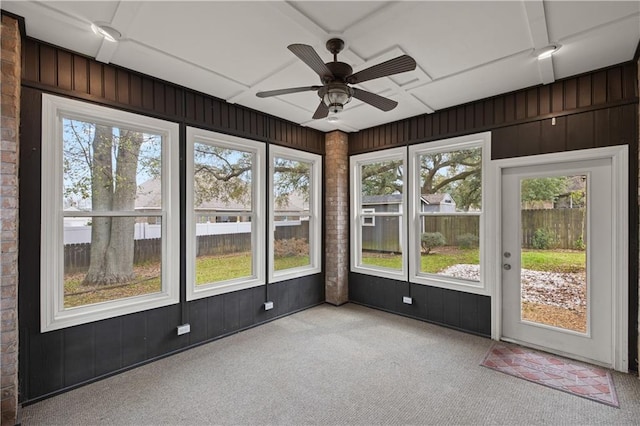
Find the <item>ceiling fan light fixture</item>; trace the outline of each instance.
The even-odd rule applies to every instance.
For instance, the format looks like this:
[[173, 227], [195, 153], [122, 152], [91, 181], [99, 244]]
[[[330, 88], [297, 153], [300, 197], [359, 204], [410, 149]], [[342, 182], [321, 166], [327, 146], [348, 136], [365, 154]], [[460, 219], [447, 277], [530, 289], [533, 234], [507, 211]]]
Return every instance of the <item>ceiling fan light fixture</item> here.
[[340, 84], [333, 85], [331, 83], [322, 97], [324, 103], [328, 107], [330, 112], [334, 113], [338, 113], [343, 110], [344, 105], [348, 103], [352, 99], [352, 94], [348, 86]]
[[117, 30], [109, 25], [105, 23], [97, 22], [91, 23], [91, 28], [94, 33], [102, 37], [106, 40], [110, 42], [117, 42], [123, 35]]
[[557, 44], [551, 44], [535, 51], [534, 54], [537, 58], [539, 60], [545, 59], [550, 57], [559, 50], [561, 46]]

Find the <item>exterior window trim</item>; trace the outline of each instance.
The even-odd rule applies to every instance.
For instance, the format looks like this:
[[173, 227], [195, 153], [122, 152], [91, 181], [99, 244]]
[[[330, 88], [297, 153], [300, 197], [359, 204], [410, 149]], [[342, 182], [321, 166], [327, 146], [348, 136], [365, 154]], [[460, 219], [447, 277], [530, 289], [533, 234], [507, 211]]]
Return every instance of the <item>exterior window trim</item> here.
[[[178, 172], [178, 155], [179, 125], [175, 123], [85, 102], [46, 94], [42, 94], [42, 141], [41, 212], [41, 272], [40, 276], [41, 300], [41, 331], [45, 332], [179, 303], [179, 217], [177, 205], [179, 199]], [[59, 248], [63, 243], [63, 221], [62, 190], [63, 186], [62, 169], [62, 127], [61, 116], [67, 114], [79, 119], [98, 121], [157, 134], [163, 136], [162, 159], [162, 194], [163, 198], [162, 213], [157, 215], [162, 218], [162, 241], [163, 247], [161, 281], [162, 292], [64, 309], [63, 259], [64, 251]], [[116, 213], [109, 216], [150, 216], [149, 213], [130, 212]], [[91, 216], [101, 216], [97, 212]]]
[[[187, 301], [218, 295], [259, 286], [265, 284], [265, 251], [258, 248], [265, 247], [265, 232], [264, 221], [265, 209], [263, 185], [263, 177], [265, 173], [265, 156], [266, 148], [264, 143], [216, 132], [191, 127], [187, 127], [186, 154], [186, 277], [186, 291]], [[209, 144], [221, 147], [255, 153], [256, 162], [253, 164], [252, 175], [252, 234], [251, 239], [252, 247], [256, 248], [252, 254], [252, 267], [254, 272], [252, 276], [212, 283], [199, 286], [195, 286], [196, 232], [196, 223], [193, 194], [194, 190], [194, 158], [193, 151], [195, 142]]]
[[[495, 243], [490, 236], [495, 235], [493, 221], [487, 218], [494, 217], [497, 200], [493, 191], [495, 179], [491, 164], [491, 132], [486, 132], [477, 134], [469, 135], [409, 146], [409, 153], [411, 173], [409, 209], [411, 215], [410, 222], [409, 243], [411, 254], [409, 277], [409, 281], [413, 283], [484, 295], [489, 295], [492, 287], [486, 284], [495, 276], [494, 267], [491, 257]], [[482, 148], [482, 204], [480, 216], [479, 234], [480, 263], [480, 281], [476, 282], [420, 272], [421, 253], [420, 248], [420, 227], [422, 214], [419, 210], [420, 204], [420, 176], [419, 171], [420, 163], [419, 156], [426, 153], [447, 152], [478, 147]]]
[[[399, 280], [408, 280], [408, 247], [406, 235], [407, 225], [407, 208], [406, 210], [408, 187], [407, 170], [407, 150], [404, 146], [375, 152], [356, 155], [350, 157], [351, 206], [350, 228], [351, 238], [350, 256], [351, 272], [377, 276]], [[372, 267], [362, 264], [361, 253], [362, 206], [360, 200], [360, 194], [362, 194], [362, 184], [360, 176], [360, 168], [362, 164], [374, 163], [387, 160], [401, 160], [403, 165], [403, 190], [399, 213], [367, 213], [367, 216], [377, 217], [382, 216], [390, 216], [399, 217], [401, 222], [400, 231], [400, 246], [402, 253], [402, 270]]]
[[322, 189], [322, 156], [315, 154], [278, 146], [270, 146], [269, 153], [269, 189], [268, 193], [270, 198], [269, 221], [269, 230], [275, 231], [275, 221], [273, 189], [273, 162], [275, 158], [283, 158], [296, 161], [300, 160], [311, 164], [309, 207], [310, 224], [309, 229], [309, 265], [275, 272], [274, 265], [274, 238], [270, 237], [268, 241], [269, 247], [269, 282], [272, 283], [314, 274], [321, 272], [322, 235], [321, 199]]

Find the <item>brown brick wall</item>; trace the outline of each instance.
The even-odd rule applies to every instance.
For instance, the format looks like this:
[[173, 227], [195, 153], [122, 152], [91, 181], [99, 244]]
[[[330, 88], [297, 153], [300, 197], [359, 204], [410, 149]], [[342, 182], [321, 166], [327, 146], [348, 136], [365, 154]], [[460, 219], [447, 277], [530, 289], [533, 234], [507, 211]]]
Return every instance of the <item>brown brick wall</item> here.
[[338, 130], [325, 135], [325, 256], [325, 290], [327, 302], [336, 305], [340, 305], [348, 301], [348, 283], [349, 253], [348, 240], [349, 236], [348, 195], [349, 170], [348, 165], [348, 135]]
[[12, 425], [16, 423], [18, 404], [18, 338], [17, 315], [17, 287], [18, 283], [17, 268], [18, 224], [18, 148], [21, 63], [21, 42], [18, 22], [9, 16], [2, 16], [1, 31], [1, 77], [0, 81], [1, 93], [1, 186], [0, 190], [1, 216], [1, 285], [0, 304], [1, 338], [0, 342], [1, 362], [1, 425]]

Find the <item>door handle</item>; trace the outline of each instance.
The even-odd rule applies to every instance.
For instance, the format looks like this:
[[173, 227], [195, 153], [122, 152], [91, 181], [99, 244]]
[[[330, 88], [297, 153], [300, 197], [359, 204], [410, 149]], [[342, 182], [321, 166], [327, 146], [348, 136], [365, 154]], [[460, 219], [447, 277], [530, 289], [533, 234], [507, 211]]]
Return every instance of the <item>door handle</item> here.
[[503, 265], [503, 269], [505, 270], [509, 270], [511, 269], [511, 265], [506, 263], [504, 264]]

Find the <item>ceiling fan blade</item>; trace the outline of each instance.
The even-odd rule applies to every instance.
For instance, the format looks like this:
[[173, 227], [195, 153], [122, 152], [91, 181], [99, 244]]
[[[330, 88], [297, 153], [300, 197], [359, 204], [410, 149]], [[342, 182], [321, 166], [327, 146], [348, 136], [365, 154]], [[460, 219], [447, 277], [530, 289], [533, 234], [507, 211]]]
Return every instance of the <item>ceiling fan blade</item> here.
[[303, 44], [292, 44], [287, 47], [294, 54], [318, 74], [321, 78], [326, 76], [333, 78], [333, 74], [317, 53], [311, 46]]
[[383, 111], [389, 111], [395, 108], [399, 103], [388, 98], [375, 94], [371, 92], [355, 88], [352, 88], [353, 97], [371, 105]]
[[323, 86], [308, 86], [306, 87], [300, 87], [274, 90], [258, 92], [257, 91], [256, 96], [263, 98], [268, 97], [281, 95], [301, 92], [310, 91], [316, 91]]
[[327, 117], [329, 112], [329, 109], [325, 103], [321, 100], [319, 105], [314, 114], [312, 118], [315, 119], [319, 119]]
[[346, 81], [351, 84], [355, 84], [374, 79], [400, 73], [414, 70], [416, 67], [416, 63], [414, 59], [407, 55], [403, 55], [387, 61], [370, 67], [346, 77]]

